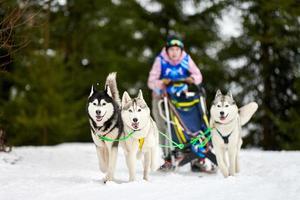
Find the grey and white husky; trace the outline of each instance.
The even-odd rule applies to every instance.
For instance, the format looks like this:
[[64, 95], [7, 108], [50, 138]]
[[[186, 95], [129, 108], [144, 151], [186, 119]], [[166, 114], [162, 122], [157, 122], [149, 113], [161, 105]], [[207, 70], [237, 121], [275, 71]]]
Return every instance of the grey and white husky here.
[[124, 125], [124, 130], [126, 134], [132, 133], [132, 136], [123, 143], [122, 144], [125, 152], [126, 160], [129, 171], [129, 181], [135, 181], [136, 163], [137, 159], [144, 155], [144, 159], [143, 166], [144, 167], [143, 178], [148, 181], [148, 176], [150, 168], [153, 170], [157, 169], [158, 165], [158, 153], [159, 149], [158, 136], [158, 130], [156, 124], [153, 120], [150, 115], [150, 110], [145, 101], [143, 97], [142, 91], [140, 89], [138, 96], [132, 99], [127, 92], [124, 92], [122, 99], [122, 109], [121, 113]]
[[90, 94], [88, 98], [87, 111], [88, 113], [92, 138], [96, 146], [97, 155], [100, 169], [103, 173], [107, 173], [104, 179], [104, 182], [113, 180], [118, 150], [118, 142], [105, 141], [100, 137], [104, 137], [112, 139], [119, 139], [123, 131], [123, 125], [121, 117], [120, 106], [120, 100], [119, 93], [117, 88], [116, 79], [116, 73], [110, 73], [107, 78], [104, 91], [98, 91], [92, 86]]
[[[218, 166], [220, 170], [225, 178], [236, 173], [240, 172], [239, 157], [240, 149], [242, 144], [241, 127], [249, 121], [252, 116], [256, 111], [258, 107], [257, 103], [252, 102], [240, 108], [238, 108], [232, 96], [231, 92], [229, 92], [225, 95], [222, 94], [220, 90], [218, 90], [210, 110], [210, 125], [212, 128], [212, 141], [214, 150], [216, 155]], [[226, 153], [228, 154], [229, 168], [226, 159]]]

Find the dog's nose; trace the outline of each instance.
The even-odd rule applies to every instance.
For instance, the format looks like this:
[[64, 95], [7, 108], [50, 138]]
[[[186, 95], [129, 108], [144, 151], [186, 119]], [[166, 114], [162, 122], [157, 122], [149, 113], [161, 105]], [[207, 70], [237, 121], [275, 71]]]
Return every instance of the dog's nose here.
[[137, 118], [133, 118], [133, 122], [137, 122], [139, 120]]
[[101, 114], [101, 111], [100, 110], [96, 110], [96, 114], [99, 115]]
[[221, 110], [220, 115], [223, 116], [224, 114], [223, 110], [222, 112]]

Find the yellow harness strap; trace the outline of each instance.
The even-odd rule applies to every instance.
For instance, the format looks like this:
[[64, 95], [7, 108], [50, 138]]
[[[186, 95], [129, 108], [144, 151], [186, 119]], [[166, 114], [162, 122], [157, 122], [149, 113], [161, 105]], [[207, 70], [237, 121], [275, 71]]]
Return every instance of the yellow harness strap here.
[[144, 138], [140, 138], [142, 139], [139, 139], [139, 150], [141, 150], [143, 146], [144, 142]]

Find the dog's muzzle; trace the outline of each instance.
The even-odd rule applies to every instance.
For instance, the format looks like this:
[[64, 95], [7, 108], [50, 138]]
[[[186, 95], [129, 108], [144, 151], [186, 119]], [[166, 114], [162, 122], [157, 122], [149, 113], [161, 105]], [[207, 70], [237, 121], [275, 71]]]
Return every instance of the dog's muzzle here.
[[222, 115], [220, 116], [220, 120], [223, 121], [227, 118], [228, 114], [226, 116]]
[[131, 124], [132, 128], [136, 130], [139, 129], [139, 122], [132, 122]]
[[104, 115], [100, 116], [102, 115], [96, 115], [96, 121], [98, 122], [102, 121], [103, 117], [104, 117], [106, 113], [104, 113]]

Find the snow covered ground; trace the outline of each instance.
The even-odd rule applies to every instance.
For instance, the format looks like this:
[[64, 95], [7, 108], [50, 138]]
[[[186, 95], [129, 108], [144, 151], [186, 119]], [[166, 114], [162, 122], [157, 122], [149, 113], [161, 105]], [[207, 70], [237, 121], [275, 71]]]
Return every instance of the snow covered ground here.
[[97, 160], [94, 145], [90, 143], [84, 144], [73, 143], [49, 147], [22, 147], [14, 148], [11, 153], [0, 153], [0, 200], [47, 200], [52, 199], [71, 200], [82, 199], [86, 200], [95, 199], [124, 200], [128, 199], [133, 200], [156, 200], [160, 199], [165, 200], [189, 199], [222, 200], [242, 200], [246, 199], [265, 200], [295, 200], [300, 199], [300, 152], [267, 152], [256, 150], [243, 150], [241, 154], [241, 173], [237, 176], [224, 179], [220, 173], [211, 175], [198, 173], [191, 173], [188, 166], [180, 169], [175, 173], [162, 173], [156, 172], [150, 176], [151, 180], [148, 182], [142, 180], [142, 170], [141, 163], [138, 167], [137, 181], [128, 183], [127, 180], [128, 174], [122, 150], [119, 151], [119, 155], [116, 175], [117, 181], [104, 185], [101, 180], [103, 175], [98, 169]]

